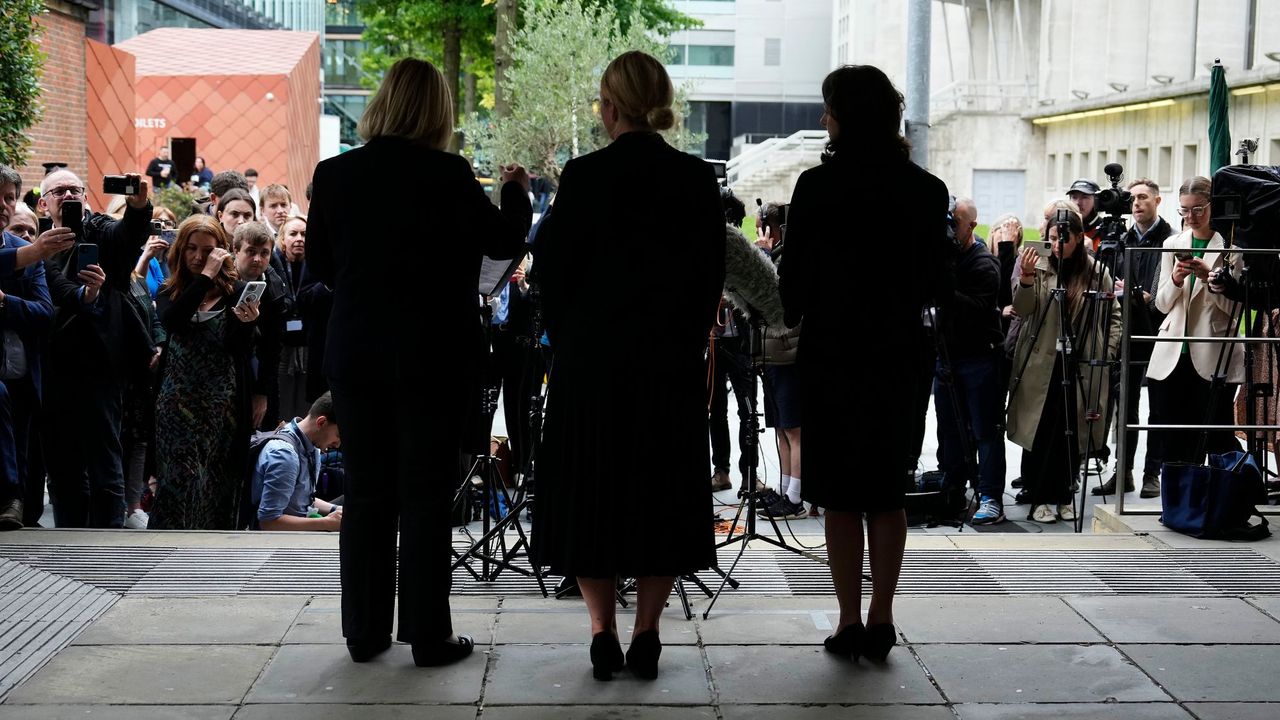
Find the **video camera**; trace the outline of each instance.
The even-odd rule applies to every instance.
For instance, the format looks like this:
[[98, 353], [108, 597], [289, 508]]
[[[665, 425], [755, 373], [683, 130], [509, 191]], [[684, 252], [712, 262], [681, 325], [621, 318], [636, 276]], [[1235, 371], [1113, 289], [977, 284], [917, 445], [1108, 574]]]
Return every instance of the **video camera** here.
[[1123, 239], [1127, 229], [1123, 216], [1132, 215], [1133, 196], [1128, 190], [1120, 188], [1119, 183], [1124, 171], [1123, 166], [1118, 163], [1109, 163], [1103, 169], [1112, 186], [1097, 193], [1095, 201], [1098, 212], [1103, 215], [1100, 226], [1099, 255], [1116, 254], [1123, 251]]

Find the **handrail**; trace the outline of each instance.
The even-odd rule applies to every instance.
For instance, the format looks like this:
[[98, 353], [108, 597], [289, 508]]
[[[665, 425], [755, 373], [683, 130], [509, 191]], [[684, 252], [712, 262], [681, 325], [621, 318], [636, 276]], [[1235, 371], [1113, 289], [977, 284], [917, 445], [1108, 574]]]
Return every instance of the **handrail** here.
[[772, 138], [751, 147], [736, 157], [729, 160], [725, 166], [727, 182], [731, 185], [748, 175], [759, 166], [768, 164], [769, 159], [783, 153], [798, 150], [803, 150], [812, 143], [819, 142], [825, 145], [828, 136], [825, 130], [801, 130], [785, 138]]

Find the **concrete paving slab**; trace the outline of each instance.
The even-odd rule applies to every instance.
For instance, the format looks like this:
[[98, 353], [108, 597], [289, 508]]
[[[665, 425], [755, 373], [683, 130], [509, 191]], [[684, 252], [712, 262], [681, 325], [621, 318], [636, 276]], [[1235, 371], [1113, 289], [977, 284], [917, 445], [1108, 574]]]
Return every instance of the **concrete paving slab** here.
[[132, 705], [19, 705], [0, 704], [0, 720], [66, 720], [70, 718], [86, 718], [92, 720], [229, 720], [237, 709], [233, 706], [201, 706], [179, 705], [152, 707]]
[[426, 717], [432, 720], [474, 720], [477, 714], [476, 708], [470, 705], [425, 707], [421, 705], [364, 705], [356, 706], [344, 704], [330, 705], [319, 705], [315, 704], [295, 705], [264, 704], [243, 706], [234, 716], [234, 720], [348, 720], [357, 716], [362, 720], [421, 720]]
[[[495, 636], [499, 644], [561, 644], [590, 643], [592, 637], [590, 619], [583, 604], [563, 605], [547, 609], [535, 607], [525, 609], [511, 609], [506, 602], [498, 617]], [[678, 600], [664, 611], [659, 627], [663, 645], [692, 645], [699, 642], [695, 622], [684, 619]], [[624, 646], [629, 643], [634, 626], [635, 613], [633, 603], [629, 609], [618, 609], [617, 618], [620, 640]]]
[[1280, 703], [1187, 703], [1187, 708], [1193, 712], [1201, 720], [1273, 720], [1280, 716]]
[[[10, 695], [9, 702], [19, 704], [118, 704], [167, 705], [177, 703], [204, 704], [232, 704], [240, 702], [276, 648], [261, 646], [152, 646], [72, 646], [62, 651], [47, 665]], [[145, 682], [123, 682], [121, 678], [145, 678]]]
[[1038, 718], [1057, 720], [1171, 720], [1180, 719], [1191, 720], [1192, 715], [1175, 703], [1085, 703], [1003, 704], [999, 705], [981, 704], [962, 704], [953, 706], [961, 720], [1032, 720]]
[[1206, 643], [1257, 644], [1280, 643], [1280, 623], [1238, 598], [1215, 598], [1173, 597], [1157, 598], [1122, 596], [1080, 596], [1065, 600], [1114, 643]]
[[[313, 603], [303, 609], [282, 640], [284, 644], [346, 644], [342, 632], [340, 608], [334, 597], [335, 602]], [[479, 646], [486, 646], [492, 643], [495, 613], [484, 610], [462, 610], [455, 607], [452, 613], [453, 628], [456, 633], [471, 635]], [[397, 624], [393, 623], [393, 638]]]
[[608, 705], [710, 705], [711, 697], [701, 652], [697, 647], [664, 646], [660, 659], [658, 679], [652, 681], [642, 680], [626, 671], [616, 675], [610, 683], [593, 680], [587, 645], [500, 645], [493, 651], [494, 663], [488, 675], [485, 692], [486, 705]]
[[711, 707], [631, 706], [591, 707], [551, 706], [485, 706], [483, 717], [487, 720], [690, 720], [714, 720], [716, 716], [715, 709]]
[[794, 703], [798, 701], [808, 704], [907, 703], [922, 704], [944, 702], [909, 652], [900, 647], [885, 664], [854, 663], [827, 653], [821, 647], [797, 646], [715, 646], [706, 649], [715, 683], [721, 698], [744, 704]]
[[804, 600], [797, 598], [790, 602], [792, 609], [747, 609], [727, 608], [717, 604], [711, 616], [705, 620], [698, 616], [699, 631], [705, 645], [771, 645], [776, 644], [809, 645], [820, 644], [832, 631], [839, 618], [838, 610], [830, 608], [806, 608]]
[[1169, 697], [1113, 648], [1102, 645], [924, 645], [914, 646], [924, 665], [947, 696], [954, 702], [999, 703], [1071, 702], [1121, 702], [1168, 701]]
[[201, 644], [265, 644], [278, 643], [308, 601], [304, 597], [258, 596], [178, 598], [127, 597], [119, 600], [110, 610], [74, 641], [78, 645]]
[[1176, 698], [1183, 701], [1266, 702], [1280, 702], [1280, 687], [1275, 682], [1275, 668], [1280, 665], [1280, 647], [1251, 645], [1123, 645], [1118, 648]]
[[899, 630], [911, 643], [1063, 643], [1100, 642], [1103, 638], [1073, 610], [1056, 597], [1007, 597], [973, 596], [936, 597], [901, 597], [894, 602], [894, 616]]
[[1280, 620], [1280, 596], [1267, 596], [1251, 596], [1247, 598], [1248, 602], [1261, 610], [1273, 618]]
[[791, 720], [954, 720], [954, 716], [947, 707], [940, 705], [835, 705], [791, 706], [781, 709], [776, 705], [721, 705], [723, 720], [777, 720], [781, 717]]
[[391, 649], [368, 663], [352, 663], [344, 645], [283, 645], [246, 697], [246, 703], [325, 704], [471, 704], [479, 701], [487, 657], [479, 650], [462, 662], [439, 668], [418, 668], [413, 665], [410, 646], [395, 643]]

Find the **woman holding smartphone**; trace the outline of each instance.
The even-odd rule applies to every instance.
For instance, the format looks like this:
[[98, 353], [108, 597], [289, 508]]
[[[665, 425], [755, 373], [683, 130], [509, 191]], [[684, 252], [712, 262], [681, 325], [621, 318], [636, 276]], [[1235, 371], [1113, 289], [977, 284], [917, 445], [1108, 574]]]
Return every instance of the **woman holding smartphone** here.
[[[1110, 273], [1085, 250], [1083, 218], [1072, 203], [1061, 199], [1046, 214], [1065, 213], [1065, 225], [1050, 220], [1046, 234], [1052, 253], [1044, 258], [1035, 247], [1024, 247], [1019, 255], [1021, 272], [1013, 297], [1014, 310], [1023, 321], [1013, 359], [1007, 429], [1009, 439], [1030, 452], [1024, 463], [1024, 489], [1033, 508], [1028, 519], [1042, 523], [1075, 520], [1072, 486], [1092, 432], [1093, 447], [1100, 447], [1105, 433], [1105, 421], [1086, 422], [1088, 409], [1103, 410], [1107, 407], [1110, 378], [1109, 368], [1084, 363], [1088, 360], [1110, 360], [1116, 357], [1121, 331], [1120, 305], [1113, 300], [1090, 299], [1089, 288], [1112, 288]], [[1064, 321], [1075, 348], [1072, 365], [1066, 365], [1057, 345]], [[1064, 398], [1062, 380], [1066, 372], [1073, 373], [1075, 397], [1069, 402]], [[1051, 293], [1058, 287], [1065, 289], [1065, 319]]]
[[[1211, 180], [1199, 176], [1188, 179], [1180, 188], [1178, 211], [1185, 223], [1184, 231], [1164, 241], [1164, 248], [1176, 248], [1178, 252], [1162, 254], [1155, 308], [1167, 315], [1158, 332], [1162, 338], [1225, 336], [1239, 335], [1239, 324], [1232, 324], [1230, 299], [1209, 290], [1208, 274], [1224, 266], [1224, 239], [1211, 228]], [[1230, 359], [1226, 372], [1226, 385], [1215, 393], [1211, 391], [1211, 380], [1225, 346], [1221, 343], [1192, 343], [1172, 341], [1155, 343], [1148, 369], [1152, 424], [1232, 424], [1235, 393], [1244, 376], [1243, 347], [1225, 347]], [[1206, 452], [1218, 454], [1240, 449], [1232, 430], [1209, 432], [1204, 443], [1198, 431], [1162, 431], [1163, 462], [1201, 463]]]
[[240, 517], [248, 438], [252, 430], [248, 379], [254, 327], [259, 314], [258, 301], [238, 302], [248, 284], [238, 280], [225, 231], [218, 221], [206, 215], [195, 215], [182, 222], [168, 256], [169, 277], [158, 296], [157, 310], [168, 336], [156, 406], [157, 488], [149, 523], [150, 529], [231, 530], [246, 526]]

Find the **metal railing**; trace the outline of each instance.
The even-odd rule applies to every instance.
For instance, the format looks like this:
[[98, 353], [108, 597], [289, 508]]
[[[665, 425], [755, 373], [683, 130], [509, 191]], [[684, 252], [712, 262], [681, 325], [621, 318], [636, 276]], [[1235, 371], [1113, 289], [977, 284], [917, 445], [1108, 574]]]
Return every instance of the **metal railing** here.
[[[1244, 431], [1280, 431], [1280, 424], [1181, 425], [1128, 423], [1127, 412], [1129, 392], [1141, 389], [1130, 389], [1129, 370], [1132, 363], [1130, 349], [1131, 342], [1175, 342], [1233, 344], [1256, 343], [1262, 345], [1280, 343], [1280, 338], [1250, 337], [1246, 334], [1226, 337], [1135, 336], [1130, 336], [1127, 331], [1130, 326], [1130, 303], [1122, 301], [1120, 371], [1120, 393], [1117, 405], [1117, 426], [1116, 510], [1118, 514], [1156, 514], [1160, 509], [1142, 508], [1131, 511], [1125, 511], [1124, 480], [1132, 470], [1127, 457], [1127, 431], [1204, 431], [1221, 430]], [[1187, 248], [1147, 247], [1125, 247], [1125, 267], [1133, 267], [1133, 252], [1161, 253], [1185, 252]], [[1267, 249], [1224, 248], [1213, 251], [1225, 255], [1253, 254], [1262, 255], [1278, 255], [1280, 250]], [[1263, 468], [1266, 473], [1266, 458], [1260, 458]], [[1246, 398], [1247, 402], [1254, 403], [1254, 398]], [[1244, 312], [1250, 312], [1246, 306]]]
[[797, 154], [808, 153], [821, 153], [826, 144], [828, 136], [825, 130], [802, 130], [783, 138], [770, 138], [759, 144], [750, 147], [736, 157], [729, 160], [725, 166], [727, 183], [731, 186], [752, 176], [772, 168], [785, 167], [791, 163]]

